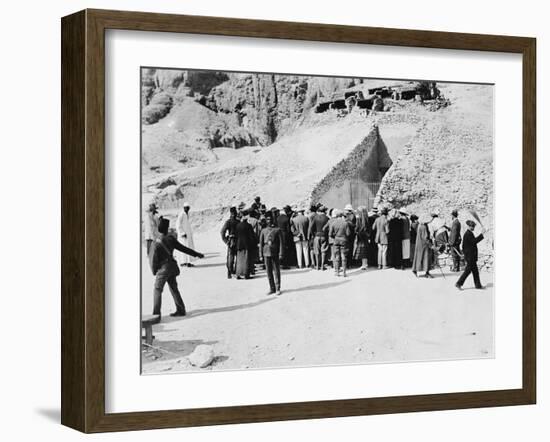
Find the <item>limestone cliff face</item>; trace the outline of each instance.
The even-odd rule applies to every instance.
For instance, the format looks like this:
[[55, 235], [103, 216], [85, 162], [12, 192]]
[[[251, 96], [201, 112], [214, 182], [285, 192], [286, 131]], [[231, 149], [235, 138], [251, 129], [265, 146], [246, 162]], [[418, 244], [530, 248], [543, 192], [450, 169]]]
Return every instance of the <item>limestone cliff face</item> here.
[[[335, 91], [352, 86], [363, 81], [359, 79], [263, 74], [222, 73], [213, 71], [199, 71], [152, 69], [143, 69], [142, 74], [142, 112], [144, 124], [153, 124], [165, 117], [187, 97], [192, 97], [199, 103], [214, 112], [232, 120], [235, 124], [227, 128], [227, 133], [219, 132], [212, 140], [213, 147], [239, 147], [243, 145], [258, 145], [265, 146], [273, 143], [283, 135], [294, 129], [306, 111], [312, 108], [319, 98], [329, 96]], [[246, 134], [237, 140], [228, 133], [236, 131], [236, 126], [242, 129], [238, 131]]]
[[206, 105], [217, 112], [236, 113], [239, 117], [240, 123], [253, 134], [256, 140], [262, 145], [269, 145], [295, 128], [297, 124], [308, 110], [315, 105], [319, 97], [329, 96], [335, 91], [349, 87], [363, 80], [268, 74], [229, 74], [229, 80], [213, 88], [204, 101]]

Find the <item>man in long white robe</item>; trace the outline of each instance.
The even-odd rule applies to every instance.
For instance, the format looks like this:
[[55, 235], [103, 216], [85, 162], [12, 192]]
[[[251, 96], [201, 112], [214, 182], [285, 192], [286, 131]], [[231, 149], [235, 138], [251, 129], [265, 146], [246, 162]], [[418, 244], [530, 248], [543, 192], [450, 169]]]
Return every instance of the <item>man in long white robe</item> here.
[[[177, 218], [176, 223], [176, 228], [178, 239], [185, 247], [189, 248], [194, 249], [193, 231], [192, 230], [190, 217], [189, 213], [190, 209], [190, 205], [186, 202], [183, 207]], [[191, 267], [193, 266], [192, 261], [195, 259], [189, 255], [185, 254], [179, 254], [180, 266], [186, 266]]]

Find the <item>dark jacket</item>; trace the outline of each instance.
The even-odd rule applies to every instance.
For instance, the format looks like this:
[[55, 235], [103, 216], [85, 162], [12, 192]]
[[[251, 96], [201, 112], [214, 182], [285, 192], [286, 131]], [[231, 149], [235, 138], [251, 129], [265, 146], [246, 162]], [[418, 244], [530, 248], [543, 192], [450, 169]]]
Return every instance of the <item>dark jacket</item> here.
[[319, 236], [326, 236], [326, 230], [322, 230], [329, 220], [328, 216], [323, 213], [317, 213], [313, 218], [313, 219], [309, 226], [309, 230], [308, 237]]
[[246, 220], [241, 220], [236, 227], [236, 250], [250, 250], [254, 248], [257, 244], [253, 228]]
[[391, 218], [388, 222], [388, 242], [398, 242], [402, 241], [403, 235], [403, 226], [401, 218]]
[[350, 235], [355, 235], [357, 219], [356, 215], [352, 212], [351, 211], [346, 213], [345, 219], [349, 226], [350, 230]]
[[478, 250], [477, 245], [480, 241], [484, 239], [483, 233], [476, 237], [471, 230], [468, 229], [465, 233], [463, 239], [462, 246], [465, 259], [469, 263], [476, 263], [478, 258]]
[[461, 225], [460, 221], [456, 218], [452, 222], [449, 239], [449, 244], [452, 246], [457, 247], [460, 245], [461, 241]]
[[239, 222], [236, 218], [229, 218], [224, 224], [222, 228], [220, 233], [221, 235], [222, 241], [228, 245], [228, 247], [233, 248], [236, 246], [236, 229]]
[[201, 256], [201, 254], [183, 245], [172, 235], [163, 235], [153, 243], [152, 249], [150, 253], [150, 264], [152, 272], [155, 276], [158, 272], [164, 273], [168, 276], [173, 275], [177, 276], [179, 274], [179, 270], [172, 254], [174, 250], [196, 257]]
[[273, 227], [269, 226], [262, 229], [259, 240], [260, 248], [260, 258], [262, 259], [265, 257], [278, 257], [282, 259], [283, 249], [282, 235], [281, 230], [277, 227]]
[[284, 236], [292, 234], [291, 233], [290, 219], [289, 216], [284, 213], [282, 213], [277, 217], [276, 222], [277, 226], [281, 229], [281, 232]]

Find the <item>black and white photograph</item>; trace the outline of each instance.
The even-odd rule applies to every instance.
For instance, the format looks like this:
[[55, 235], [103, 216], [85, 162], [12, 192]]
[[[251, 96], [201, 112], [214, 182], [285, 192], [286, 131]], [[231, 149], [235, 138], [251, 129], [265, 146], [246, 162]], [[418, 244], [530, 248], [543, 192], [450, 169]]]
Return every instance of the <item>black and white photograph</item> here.
[[494, 84], [454, 83], [436, 79], [392, 79], [318, 76], [305, 74], [239, 72], [156, 67], [141, 67], [141, 183], [141, 233], [141, 374], [155, 374], [494, 358], [494, 296], [493, 273], [495, 264], [493, 155]]

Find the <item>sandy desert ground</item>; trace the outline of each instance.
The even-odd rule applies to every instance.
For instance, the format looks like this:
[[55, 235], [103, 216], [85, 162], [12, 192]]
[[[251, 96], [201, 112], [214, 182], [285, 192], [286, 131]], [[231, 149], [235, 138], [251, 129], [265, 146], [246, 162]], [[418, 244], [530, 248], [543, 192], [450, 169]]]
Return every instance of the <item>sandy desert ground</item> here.
[[[480, 272], [486, 291], [475, 290], [470, 278], [461, 292], [453, 286], [458, 274], [434, 270], [435, 279], [415, 278], [410, 270], [351, 270], [346, 278], [337, 278], [331, 270], [320, 272], [308, 269], [283, 270], [281, 297], [267, 296], [268, 286], [265, 272], [260, 272], [251, 280], [226, 280], [225, 249], [217, 231], [195, 237], [196, 249], [206, 254], [205, 259], [195, 261], [196, 268], [183, 268], [178, 283], [189, 314], [185, 317], [173, 318], [168, 315], [175, 309], [167, 286], [163, 295], [162, 322], [154, 326], [154, 350], [143, 349], [142, 370], [143, 374], [184, 371], [249, 369], [306, 366], [378, 363], [494, 357], [493, 331], [494, 291], [491, 273]], [[200, 344], [212, 345], [216, 358], [209, 367], [201, 370], [189, 364], [187, 357]], [[153, 277], [143, 256], [143, 314], [151, 314]]]

